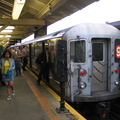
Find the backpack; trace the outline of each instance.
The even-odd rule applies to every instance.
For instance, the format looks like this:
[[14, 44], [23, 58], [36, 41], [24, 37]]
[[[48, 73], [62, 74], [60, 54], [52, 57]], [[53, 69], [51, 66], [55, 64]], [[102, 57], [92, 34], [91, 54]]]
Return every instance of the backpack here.
[[39, 54], [35, 61], [38, 65], [39, 64], [41, 63], [41, 55]]

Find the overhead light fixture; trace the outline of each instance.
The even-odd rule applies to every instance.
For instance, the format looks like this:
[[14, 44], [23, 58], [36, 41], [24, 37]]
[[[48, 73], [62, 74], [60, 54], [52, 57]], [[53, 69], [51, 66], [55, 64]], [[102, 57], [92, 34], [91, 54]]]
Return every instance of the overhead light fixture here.
[[11, 35], [7, 35], [4, 37], [9, 37], [7, 38], [11, 37]]
[[16, 27], [12, 26], [9, 26], [4, 29], [14, 29]]
[[13, 8], [12, 15], [13, 20], [17, 20], [18, 19], [23, 8], [26, 0], [14, 0], [14, 4]]
[[4, 32], [6, 33], [9, 32], [13, 32], [13, 30], [2, 30], [1, 33], [5, 33]]
[[0, 35], [0, 39], [2, 37], [4, 37], [4, 35]]

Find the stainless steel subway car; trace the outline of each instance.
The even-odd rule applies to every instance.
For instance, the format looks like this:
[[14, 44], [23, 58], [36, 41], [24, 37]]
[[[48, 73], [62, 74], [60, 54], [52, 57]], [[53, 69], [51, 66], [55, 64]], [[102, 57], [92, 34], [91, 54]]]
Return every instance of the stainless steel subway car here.
[[[55, 32], [55, 33], [43, 36], [22, 44], [21, 45], [25, 44], [28, 48], [29, 54], [29, 62], [28, 67], [34, 71], [38, 71], [39, 67], [38, 66], [35, 62], [35, 60], [37, 56], [40, 51], [45, 50], [46, 47], [49, 47], [50, 53], [50, 75], [49, 73], [50, 84], [54, 87], [56, 86], [55, 82], [59, 83], [55, 81], [64, 82], [65, 82], [65, 98], [67, 101], [78, 102], [95, 102], [111, 100], [120, 97], [120, 41], [120, 31], [114, 27], [110, 25], [106, 24], [89, 23], [85, 24], [81, 24], [59, 31]], [[64, 41], [65, 42], [60, 42], [60, 41]]]

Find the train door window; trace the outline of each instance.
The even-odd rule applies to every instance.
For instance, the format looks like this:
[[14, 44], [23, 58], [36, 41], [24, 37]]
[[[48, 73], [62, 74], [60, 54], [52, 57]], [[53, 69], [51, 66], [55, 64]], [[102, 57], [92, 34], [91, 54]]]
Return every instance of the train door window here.
[[45, 44], [45, 49], [48, 48], [49, 48], [49, 41], [45, 41], [45, 42], [44, 46]]
[[35, 55], [35, 44], [33, 42], [31, 45], [31, 51], [32, 59]]
[[35, 51], [35, 57], [37, 57], [42, 51], [42, 42], [39, 42], [35, 43], [35, 47], [34, 45]]
[[86, 55], [86, 51], [85, 40], [80, 40], [82, 41], [71, 41], [70, 44], [70, 59], [74, 61], [72, 62], [78, 63], [76, 62], [83, 63], [84, 63], [86, 59], [85, 57]]
[[93, 61], [103, 61], [103, 43], [93, 43], [92, 48], [93, 57]]

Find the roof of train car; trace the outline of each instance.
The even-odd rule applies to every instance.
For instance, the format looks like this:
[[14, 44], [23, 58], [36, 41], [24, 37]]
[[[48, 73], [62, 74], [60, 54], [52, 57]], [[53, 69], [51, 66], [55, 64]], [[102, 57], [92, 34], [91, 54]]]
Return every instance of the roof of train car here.
[[[0, 26], [3, 26], [0, 28], [0, 35], [12, 35], [10, 39], [11, 40], [23, 39], [28, 36], [35, 32], [37, 29], [43, 27], [41, 26], [49, 25], [71, 14], [77, 11], [82, 9], [88, 5], [96, 1], [100, 1], [98, 0], [26, 0], [25, 4], [18, 20], [13, 20], [12, 17], [12, 12], [14, 1], [15, 0], [0, 0]], [[15, 28], [12, 33], [1, 33], [1, 31], [7, 27], [8, 26], [15, 26]], [[0, 42], [7, 39], [4, 37], [5, 38], [0, 38]]]
[[119, 29], [120, 31], [120, 21], [114, 21], [116, 22], [107, 23]]
[[69, 29], [73, 27], [73, 26], [59, 31], [57, 31], [56, 32], [46, 35], [45, 35], [41, 37], [36, 38], [29, 41], [27, 41], [23, 43], [19, 43], [15, 45], [11, 45], [11, 47], [17, 46], [24, 45], [31, 43], [39, 42], [40, 41], [49, 40], [49, 39], [62, 37]]
[[[11, 46], [11, 47], [23, 45], [37, 42], [41, 41], [48, 40], [55, 38], [59, 38], [63, 36], [68, 31], [72, 28], [77, 27], [79, 27], [79, 33], [83, 34], [87, 36], [89, 34], [90, 36], [90, 34], [95, 36], [96, 34], [97, 36], [103, 34], [101, 35], [108, 36], [106, 35], [111, 35], [116, 34], [114, 35], [119, 35], [120, 38], [120, 31], [116, 28], [110, 25], [102, 23], [82, 23], [77, 25], [58, 31], [55, 32], [47, 35], [45, 35], [41, 37], [39, 37], [35, 39], [29, 41], [16, 45]], [[76, 34], [75, 32], [74, 30], [74, 34]]]

